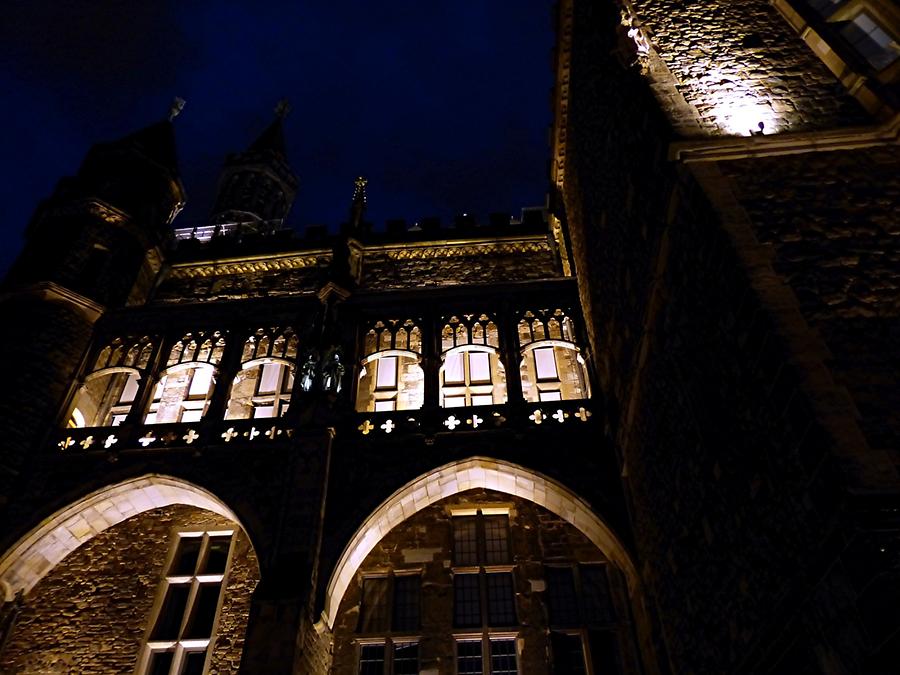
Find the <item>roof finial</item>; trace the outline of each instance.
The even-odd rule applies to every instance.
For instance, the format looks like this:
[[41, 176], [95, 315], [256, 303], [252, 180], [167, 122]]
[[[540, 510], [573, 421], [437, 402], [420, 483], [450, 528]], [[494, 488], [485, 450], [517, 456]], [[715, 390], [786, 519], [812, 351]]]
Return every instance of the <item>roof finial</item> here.
[[171, 105], [169, 110], [168, 119], [170, 122], [176, 118], [180, 114], [183, 109], [186, 102], [183, 98], [176, 96], [173, 101]]
[[274, 109], [276, 116], [283, 119], [288, 115], [291, 110], [291, 106], [286, 98], [282, 98], [284, 99], [279, 100]]

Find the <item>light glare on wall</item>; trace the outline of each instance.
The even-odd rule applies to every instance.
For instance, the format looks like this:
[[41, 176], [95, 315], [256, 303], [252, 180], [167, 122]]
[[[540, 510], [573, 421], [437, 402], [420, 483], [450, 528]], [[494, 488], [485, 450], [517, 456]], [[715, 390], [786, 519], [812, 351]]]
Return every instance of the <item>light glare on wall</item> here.
[[770, 106], [749, 97], [724, 102], [716, 106], [713, 111], [717, 124], [730, 134], [748, 136], [761, 133], [767, 134], [776, 132], [776, 121], [774, 113]]

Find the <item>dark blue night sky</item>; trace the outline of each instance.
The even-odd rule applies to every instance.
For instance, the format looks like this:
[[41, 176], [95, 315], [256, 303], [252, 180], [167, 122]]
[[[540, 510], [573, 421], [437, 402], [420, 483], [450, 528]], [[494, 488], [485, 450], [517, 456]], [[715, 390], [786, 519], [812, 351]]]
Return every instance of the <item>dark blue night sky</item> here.
[[184, 2], [7, 0], [0, 26], [0, 88], [4, 93], [2, 149], [4, 168], [0, 194], [4, 207], [0, 271], [5, 271], [21, 246], [21, 234], [39, 199], [50, 194], [58, 177], [74, 172], [92, 142], [115, 139], [164, 116], [175, 94], [188, 101], [176, 123], [181, 167], [190, 202], [175, 226], [194, 225], [208, 214], [218, 170], [226, 153], [244, 148], [272, 120], [272, 110], [279, 98], [287, 98], [294, 108], [286, 123], [290, 161], [302, 182], [289, 221], [296, 228], [313, 222], [334, 226], [345, 218], [355, 175], [369, 176], [369, 220], [379, 225], [389, 218], [415, 219], [434, 214], [447, 221], [464, 210], [478, 215], [542, 204], [546, 194], [553, 33], [549, 0], [497, 0], [255, 3], [234, 1]]

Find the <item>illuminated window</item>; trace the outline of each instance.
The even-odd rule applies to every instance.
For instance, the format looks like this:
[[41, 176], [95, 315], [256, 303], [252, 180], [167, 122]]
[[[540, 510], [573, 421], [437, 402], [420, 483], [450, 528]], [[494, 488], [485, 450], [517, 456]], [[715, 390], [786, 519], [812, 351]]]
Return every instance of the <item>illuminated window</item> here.
[[174, 552], [161, 588], [161, 602], [156, 610], [152, 628], [146, 640], [139, 671], [145, 675], [180, 675], [206, 673], [228, 566], [233, 532], [228, 531], [215, 532], [183, 532], [178, 535]]
[[85, 378], [85, 382], [76, 395], [66, 424], [70, 427], [87, 427], [118, 426], [125, 420], [137, 397], [141, 381], [146, 370], [153, 347], [147, 337], [129, 343], [120, 339], [115, 340], [100, 351], [95, 359], [93, 371]]
[[505, 371], [498, 354], [499, 342], [497, 327], [490, 317], [483, 315], [451, 316], [442, 331], [442, 356], [443, 364], [440, 370], [441, 406], [447, 408], [499, 404], [507, 402]]
[[424, 401], [424, 373], [420, 365], [422, 348], [421, 331], [412, 319], [404, 321], [395, 320], [386, 322], [376, 321], [364, 337], [364, 357], [361, 364], [357, 389], [356, 410], [362, 412], [420, 409]]
[[860, 12], [840, 28], [839, 32], [849, 45], [873, 67], [878, 70], [883, 69], [892, 64], [900, 55], [900, 45], [866, 12]]
[[590, 394], [584, 358], [575, 342], [573, 321], [560, 308], [552, 312], [548, 310], [533, 312], [529, 311], [524, 314], [518, 324], [518, 334], [521, 354], [520, 373], [524, 398], [531, 402], [571, 400], [589, 398]]
[[242, 358], [242, 368], [232, 383], [225, 419], [267, 418], [283, 416], [287, 412], [294, 384], [298, 339], [289, 327], [283, 331], [258, 329], [245, 343]]
[[224, 336], [217, 332], [210, 334], [188, 334], [173, 346], [165, 369], [156, 387], [144, 421], [149, 424], [199, 421], [205, 415], [215, 384], [215, 366], [220, 362], [225, 344]]
[[[359, 664], [358, 672], [397, 675], [417, 674], [419, 670], [418, 641], [412, 637], [420, 628], [420, 614], [421, 578], [418, 574], [393, 574], [386, 576], [363, 578], [358, 633], [366, 637], [360, 638]], [[384, 634], [376, 638], [367, 637], [374, 633]]]

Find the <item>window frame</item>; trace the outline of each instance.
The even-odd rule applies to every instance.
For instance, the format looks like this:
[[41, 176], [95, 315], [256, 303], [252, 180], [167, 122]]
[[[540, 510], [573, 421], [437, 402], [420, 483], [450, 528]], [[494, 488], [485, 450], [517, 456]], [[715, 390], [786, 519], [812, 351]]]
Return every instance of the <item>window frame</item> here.
[[[362, 648], [368, 645], [384, 645], [384, 674], [390, 675], [394, 674], [394, 661], [395, 651], [398, 645], [414, 644], [419, 648], [422, 637], [421, 631], [422, 617], [422, 588], [423, 568], [411, 568], [399, 570], [361, 572], [359, 576], [360, 601], [358, 622], [355, 631], [355, 636], [357, 673], [361, 672]], [[396, 580], [400, 578], [417, 578], [418, 625], [415, 630], [396, 629], [397, 584]], [[367, 632], [361, 631], [365, 616], [365, 584], [366, 580], [384, 580], [387, 585], [384, 611], [387, 623], [386, 628]], [[417, 659], [420, 663], [420, 654], [417, 650]]]
[[[140, 654], [134, 673], [138, 675], [149, 675], [152, 657], [157, 653], [174, 652], [173, 660], [169, 670], [170, 674], [182, 672], [187, 653], [205, 650], [206, 655], [202, 672], [208, 674], [219, 628], [220, 620], [235, 551], [236, 529], [194, 528], [175, 528], [170, 535], [170, 543], [162, 575], [157, 585], [156, 596], [150, 614], [150, 618], [141, 643]], [[166, 599], [172, 586], [190, 583], [190, 589], [183, 611], [177, 639], [160, 640], [152, 637], [163, 612]], [[200, 587], [205, 583], [218, 583], [220, 587], [209, 638], [187, 638], [180, 635], [186, 630], [196, 611]], [[228, 536], [229, 542], [223, 573], [209, 574], [196, 574], [198, 567], [208, 559], [210, 539]], [[172, 574], [182, 541], [189, 538], [201, 538], [201, 546], [192, 574]]]
[[[441, 354], [441, 365], [439, 371], [439, 383], [440, 407], [448, 409], [459, 407], [474, 407], [486, 405], [499, 405], [505, 403], [507, 399], [506, 370], [498, 348], [489, 345], [473, 344], [464, 344], [450, 348]], [[488, 379], [479, 381], [472, 378], [471, 353], [486, 354], [488, 358]], [[462, 364], [462, 380], [447, 382], [446, 377], [447, 359], [452, 356], [461, 358]], [[495, 391], [500, 386], [503, 390], [502, 400], [496, 401]], [[490, 397], [490, 402], [474, 402], [477, 397]], [[447, 405], [448, 400], [461, 400], [461, 405]], [[497, 363], [497, 378], [492, 371], [492, 361]]]

